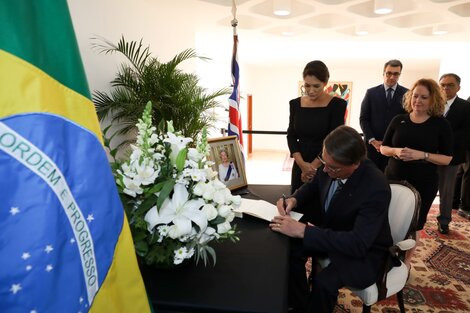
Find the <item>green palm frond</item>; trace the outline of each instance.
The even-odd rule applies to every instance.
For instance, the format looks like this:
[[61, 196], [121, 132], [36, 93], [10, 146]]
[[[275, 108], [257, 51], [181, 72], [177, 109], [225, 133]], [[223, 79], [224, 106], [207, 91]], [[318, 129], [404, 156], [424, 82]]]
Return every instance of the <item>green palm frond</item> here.
[[[119, 53], [125, 56], [128, 61], [120, 64], [118, 71], [111, 83], [112, 88], [109, 93], [98, 91], [93, 91], [93, 101], [100, 120], [109, 119], [117, 133], [128, 136], [135, 131], [135, 125], [142, 114], [147, 102], [151, 100], [153, 107], [152, 116], [154, 124], [158, 125], [163, 121], [172, 120], [176, 130], [180, 130], [184, 136], [193, 138], [194, 142], [202, 128], [211, 129], [216, 121], [214, 110], [219, 104], [216, 98], [230, 94], [230, 90], [226, 88], [210, 92], [199, 86], [199, 80], [196, 75], [183, 72], [178, 67], [182, 62], [194, 58], [209, 60], [209, 58], [200, 56], [192, 49], [187, 49], [179, 53], [167, 63], [161, 62], [151, 55], [149, 47], [144, 47], [142, 40], [127, 42], [122, 36], [118, 43], [114, 44], [104, 39], [95, 38], [96, 42], [92, 46], [104, 54]], [[124, 140], [117, 146], [126, 146], [130, 140]]]
[[[122, 36], [117, 45], [103, 38], [94, 38], [91, 39], [96, 41], [91, 46], [96, 49], [100, 52], [105, 54], [120, 53], [124, 55], [130, 62], [136, 70], [140, 72], [146, 66], [147, 60], [151, 55], [148, 47], [143, 48], [142, 39], [138, 42], [134, 41], [126, 42], [124, 36]], [[96, 42], [97, 39], [99, 39], [103, 43]]]

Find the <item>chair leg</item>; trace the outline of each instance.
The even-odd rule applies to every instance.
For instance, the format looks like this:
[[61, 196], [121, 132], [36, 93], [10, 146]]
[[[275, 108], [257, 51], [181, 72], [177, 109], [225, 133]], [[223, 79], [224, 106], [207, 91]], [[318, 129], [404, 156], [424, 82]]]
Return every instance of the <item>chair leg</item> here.
[[365, 313], [370, 313], [371, 309], [371, 306], [367, 306], [366, 304], [363, 304], [363, 308], [362, 312]]
[[403, 290], [401, 290], [396, 294], [399, 307], [401, 313], [405, 313], [407, 311], [405, 311], [403, 295]]

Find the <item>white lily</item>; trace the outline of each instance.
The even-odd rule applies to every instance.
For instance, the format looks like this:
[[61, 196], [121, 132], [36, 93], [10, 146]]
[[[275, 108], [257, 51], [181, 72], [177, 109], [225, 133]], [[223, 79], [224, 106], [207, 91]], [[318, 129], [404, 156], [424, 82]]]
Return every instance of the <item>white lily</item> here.
[[185, 186], [181, 184], [175, 184], [173, 196], [171, 199], [167, 198], [162, 205], [159, 211], [155, 207], [149, 210], [144, 218], [148, 225], [149, 232], [153, 228], [158, 224], [167, 224], [171, 222], [174, 224], [169, 227], [169, 237], [175, 239], [181, 236], [190, 234], [192, 229], [192, 222], [196, 223], [203, 232], [207, 226], [207, 219], [205, 213], [200, 210], [200, 209], [205, 203], [203, 199], [189, 200], [189, 194]]
[[140, 186], [140, 184], [136, 183], [134, 180], [129, 178], [125, 176], [123, 176], [123, 182], [125, 186], [125, 187], [123, 190], [123, 192], [133, 197], [136, 197], [137, 194], [142, 194], [143, 190]]
[[151, 161], [149, 162], [142, 162], [142, 164], [136, 165], [135, 168], [136, 174], [134, 178], [135, 181], [143, 185], [148, 185], [153, 183], [158, 176], [160, 172], [160, 169], [158, 165], [153, 165], [155, 164]]
[[177, 136], [171, 132], [167, 132], [168, 138], [164, 138], [164, 142], [169, 142], [171, 145], [171, 149], [170, 158], [174, 164], [176, 160], [176, 158], [179, 152], [186, 147], [188, 143], [192, 141], [192, 139], [183, 137]]

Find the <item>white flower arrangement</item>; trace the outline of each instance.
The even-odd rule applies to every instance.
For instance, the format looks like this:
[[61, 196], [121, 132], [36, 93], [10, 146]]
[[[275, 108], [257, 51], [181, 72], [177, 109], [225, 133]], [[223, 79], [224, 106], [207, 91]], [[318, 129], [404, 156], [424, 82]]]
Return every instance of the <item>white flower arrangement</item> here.
[[197, 262], [201, 258], [206, 265], [210, 254], [215, 265], [216, 257], [215, 250], [209, 246], [210, 241], [229, 239], [234, 242], [238, 241], [236, 229], [231, 224], [235, 216], [233, 210], [240, 205], [240, 196], [232, 196], [229, 189], [217, 179], [217, 173], [211, 169], [212, 162], [207, 159], [209, 148], [207, 141], [207, 134], [204, 128], [195, 147], [189, 147], [192, 139], [183, 137], [173, 129], [172, 122], [168, 122], [166, 132], [157, 130], [152, 124], [151, 115], [151, 102], [146, 105], [142, 118], [137, 124], [138, 132], [136, 144], [131, 146], [132, 150], [129, 159], [119, 166], [116, 172], [116, 180], [129, 220], [137, 254], [149, 265], [153, 264], [162, 267], [171, 267], [195, 256]]

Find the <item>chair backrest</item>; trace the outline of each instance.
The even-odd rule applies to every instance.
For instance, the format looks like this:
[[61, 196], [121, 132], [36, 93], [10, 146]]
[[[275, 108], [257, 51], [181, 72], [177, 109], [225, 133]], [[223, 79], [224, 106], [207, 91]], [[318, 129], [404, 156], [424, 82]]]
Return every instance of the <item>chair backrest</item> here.
[[391, 202], [390, 200], [388, 215], [391, 232], [394, 244], [408, 237], [414, 233], [416, 229], [417, 217], [421, 201], [419, 193], [414, 187], [405, 181], [390, 181], [391, 193]]

